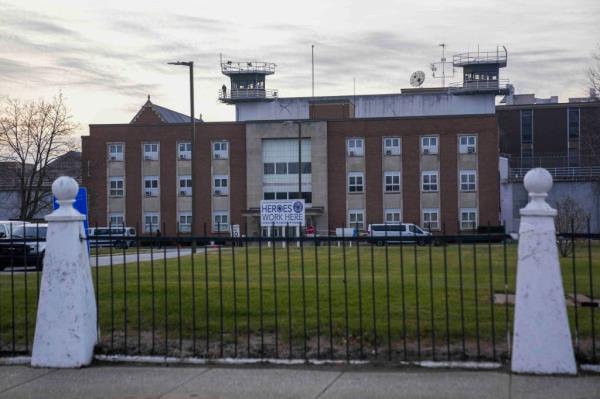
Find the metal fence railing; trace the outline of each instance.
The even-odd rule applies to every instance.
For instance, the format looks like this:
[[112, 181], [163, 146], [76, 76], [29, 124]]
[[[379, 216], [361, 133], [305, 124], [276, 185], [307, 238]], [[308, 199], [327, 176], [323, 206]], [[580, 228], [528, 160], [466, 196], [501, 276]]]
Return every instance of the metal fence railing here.
[[[250, 237], [242, 227], [241, 237], [209, 236], [128, 236], [130, 245], [106, 246], [94, 245], [93, 241], [116, 242], [116, 237], [95, 236], [90, 242], [92, 272], [98, 309], [99, 342], [95, 351], [106, 354], [181, 356], [211, 358], [236, 357], [253, 358], [365, 360], [376, 362], [484, 360], [505, 362], [510, 357], [517, 254], [517, 244], [505, 235], [492, 233], [447, 235], [442, 234], [431, 237], [351, 236]], [[571, 232], [558, 235], [559, 241], [567, 240], [568, 255], [560, 258], [574, 344], [579, 362], [598, 363], [598, 346], [600, 274], [600, 235]], [[0, 354], [7, 357], [31, 352], [41, 274], [18, 249], [31, 241], [13, 238], [0, 242], [0, 336]]]

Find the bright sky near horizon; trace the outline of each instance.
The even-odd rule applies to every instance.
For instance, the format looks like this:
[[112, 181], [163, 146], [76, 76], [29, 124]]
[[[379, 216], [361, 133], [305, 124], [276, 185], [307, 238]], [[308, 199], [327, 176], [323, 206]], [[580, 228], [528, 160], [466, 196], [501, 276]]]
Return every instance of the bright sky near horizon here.
[[79, 134], [87, 134], [87, 125], [93, 123], [127, 123], [151, 94], [154, 103], [189, 114], [188, 72], [186, 68], [167, 65], [168, 61], [195, 61], [196, 114], [201, 113], [205, 121], [234, 120], [234, 107], [218, 103], [218, 89], [229, 80], [219, 72], [219, 53], [226, 59], [271, 61], [277, 64], [276, 74], [267, 78], [267, 88], [278, 89], [282, 97], [311, 95], [311, 44], [315, 45], [315, 95], [343, 95], [352, 93], [355, 78], [357, 94], [391, 93], [407, 86], [411, 71], [422, 70], [427, 74], [425, 86], [439, 86], [441, 81], [432, 78], [428, 65], [441, 57], [440, 43], [447, 43], [447, 55], [466, 51], [495, 49], [498, 44], [508, 48], [508, 67], [501, 70], [501, 77], [510, 79], [518, 93], [534, 93], [541, 98], [559, 94], [561, 100], [586, 95], [586, 70], [591, 63], [591, 54], [600, 43], [600, 0], [483, 0], [359, 1], [355, 0], [255, 1], [192, 2], [174, 0], [155, 4], [147, 1], [112, 1], [94, 2], [78, 0], [32, 1], [0, 0], [0, 100], [8, 97], [27, 99], [52, 96], [62, 91], [80, 128]]

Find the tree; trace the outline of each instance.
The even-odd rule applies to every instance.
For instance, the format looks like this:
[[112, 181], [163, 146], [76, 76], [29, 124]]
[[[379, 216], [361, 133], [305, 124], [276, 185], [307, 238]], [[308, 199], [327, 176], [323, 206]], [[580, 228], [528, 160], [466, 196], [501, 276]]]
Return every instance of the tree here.
[[[587, 231], [587, 223], [589, 215], [571, 196], [567, 196], [555, 202], [555, 207], [557, 211], [556, 222], [556, 230], [558, 234], [583, 233]], [[567, 236], [559, 236], [557, 241], [559, 253], [564, 257], [568, 256], [572, 251], [575, 240]]]
[[588, 68], [588, 79], [591, 96], [600, 96], [600, 45], [599, 43], [597, 50], [592, 53], [593, 64]]
[[61, 155], [75, 147], [75, 142], [72, 134], [77, 126], [74, 122], [61, 93], [50, 101], [42, 100], [23, 101], [9, 98], [4, 105], [0, 107], [0, 161], [5, 162], [4, 173], [10, 174], [2, 177], [14, 183], [14, 188], [18, 193], [18, 212], [20, 220], [28, 220], [34, 218], [36, 214], [49, 205], [52, 199], [48, 189], [48, 179], [49, 165]]

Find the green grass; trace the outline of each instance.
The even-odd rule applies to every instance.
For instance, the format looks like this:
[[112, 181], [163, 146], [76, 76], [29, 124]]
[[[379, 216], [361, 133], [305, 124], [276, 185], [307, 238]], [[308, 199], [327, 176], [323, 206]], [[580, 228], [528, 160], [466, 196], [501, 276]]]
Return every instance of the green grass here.
[[[294, 355], [302, 355], [306, 328], [307, 350], [313, 353], [318, 343], [322, 352], [328, 354], [331, 334], [336, 356], [344, 354], [346, 342], [354, 355], [363, 344], [364, 355], [372, 355], [376, 344], [379, 351], [385, 352], [389, 345], [394, 353], [404, 353], [405, 341], [407, 351], [414, 355], [419, 343], [427, 358], [435, 347], [438, 357], [444, 357], [448, 339], [453, 353], [462, 351], [463, 331], [467, 354], [490, 358], [495, 340], [498, 357], [508, 352], [507, 337], [511, 330], [513, 307], [491, 303], [492, 293], [514, 293], [515, 286], [516, 245], [480, 244], [427, 248], [408, 245], [383, 247], [323, 247], [305, 246], [302, 251], [294, 246], [286, 248], [230, 248], [204, 253], [203, 248], [193, 259], [189, 256], [165, 261], [157, 253], [154, 262], [91, 269], [98, 292], [102, 351], [124, 352], [124, 324], [127, 319], [127, 348], [128, 352], [165, 353], [165, 341], [169, 352], [178, 353], [181, 338], [183, 353], [189, 354], [195, 342], [198, 355], [205, 353], [207, 336], [211, 355], [220, 355], [222, 338], [224, 354], [232, 354], [236, 343], [240, 354], [247, 355], [247, 340], [250, 335], [251, 356], [262, 349], [273, 356], [276, 328], [279, 356], [288, 356], [290, 332]], [[37, 273], [0, 275], [0, 338], [3, 351], [11, 350], [13, 308], [14, 304], [15, 336], [19, 349], [26, 343], [26, 325], [29, 345], [33, 337], [37, 290]], [[582, 243], [576, 252], [575, 265], [577, 292], [590, 296], [590, 289], [600, 297], [600, 245], [592, 248], [594, 281], [590, 288], [587, 248]], [[577, 331], [582, 356], [590, 352], [592, 332], [591, 316], [594, 312], [596, 336], [600, 336], [600, 310], [570, 306], [568, 310], [573, 332]], [[566, 293], [574, 292], [572, 258], [561, 258]], [[14, 279], [14, 303], [12, 300], [11, 279]], [[261, 330], [265, 339], [261, 347]], [[575, 310], [578, 324], [575, 330]]]

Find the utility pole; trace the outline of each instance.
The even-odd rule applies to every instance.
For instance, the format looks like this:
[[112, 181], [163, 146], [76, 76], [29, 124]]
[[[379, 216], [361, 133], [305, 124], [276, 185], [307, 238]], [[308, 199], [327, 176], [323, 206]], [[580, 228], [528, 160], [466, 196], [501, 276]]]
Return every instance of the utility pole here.
[[[190, 114], [191, 136], [191, 161], [192, 193], [191, 199], [192, 205], [191, 220], [191, 236], [195, 237], [197, 230], [196, 226], [197, 220], [195, 209], [197, 194], [197, 182], [195, 178], [196, 174], [196, 142], [195, 125], [194, 96], [193, 61], [184, 62], [179, 61], [175, 62], [169, 62], [170, 65], [180, 65], [189, 67], [190, 91]], [[192, 252], [196, 253], [196, 240], [192, 238]]]

